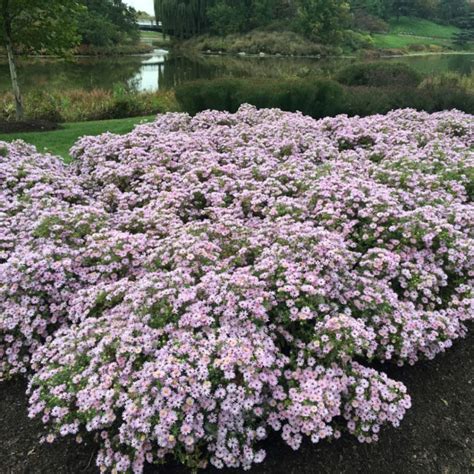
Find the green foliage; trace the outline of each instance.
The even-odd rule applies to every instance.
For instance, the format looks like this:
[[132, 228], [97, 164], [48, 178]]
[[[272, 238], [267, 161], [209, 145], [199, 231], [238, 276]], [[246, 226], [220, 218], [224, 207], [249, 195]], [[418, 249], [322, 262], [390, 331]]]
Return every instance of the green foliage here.
[[469, 43], [474, 42], [474, 11], [471, 14], [464, 17], [459, 20], [458, 23], [461, 29], [455, 36], [455, 43], [461, 46], [465, 46]]
[[221, 35], [248, 31], [256, 27], [260, 27], [265, 26], [274, 19], [275, 7], [278, 2], [271, 0], [243, 0], [239, 1], [227, 0], [217, 0], [207, 11], [211, 32]]
[[384, 114], [394, 109], [405, 108], [413, 108], [419, 110], [427, 110], [431, 108], [429, 103], [416, 87], [388, 87], [352, 86], [345, 89], [346, 96], [345, 113], [352, 116], [357, 115], [364, 116], [376, 114]]
[[432, 112], [455, 108], [470, 113], [474, 113], [474, 95], [473, 78], [466, 78], [452, 73], [447, 75], [427, 79], [420, 84], [420, 76], [405, 65], [392, 65], [385, 63], [363, 65], [361, 69], [353, 65], [344, 73], [339, 72], [338, 79], [345, 79], [344, 86], [332, 80], [314, 77], [302, 79], [220, 79], [190, 82], [177, 86], [176, 97], [182, 109], [192, 114], [208, 109], [224, 110], [235, 112], [242, 103], [249, 103], [261, 108], [270, 108], [275, 107], [289, 111], [299, 111], [316, 118], [335, 115], [341, 113], [363, 116], [386, 112], [399, 108], [412, 108]]
[[326, 42], [340, 42], [343, 38], [343, 33], [350, 22], [350, 6], [346, 0], [297, 0], [296, 28], [306, 36], [314, 40]]
[[361, 86], [363, 87], [354, 87], [346, 88], [345, 93], [346, 98], [345, 105], [345, 113], [352, 116], [357, 115], [363, 116], [376, 114], [378, 113], [383, 114], [397, 107], [393, 103], [393, 98], [389, 90], [382, 88], [378, 88], [375, 91], [373, 87]]
[[388, 17], [396, 17], [397, 20], [404, 16], [410, 16], [410, 15], [422, 18], [439, 18], [439, 0], [384, 0], [384, 14]]
[[243, 88], [237, 96], [239, 103], [247, 102], [261, 108], [277, 107], [283, 110], [292, 111], [300, 111], [305, 114], [318, 118], [336, 115], [342, 111], [342, 104], [343, 90], [341, 86], [332, 80], [326, 79], [315, 79], [311, 80], [290, 80], [282, 82], [278, 81], [267, 81], [259, 87], [257, 84], [250, 84]]
[[358, 30], [364, 31], [372, 33], [385, 33], [389, 31], [389, 24], [381, 18], [377, 16], [373, 15], [362, 10], [358, 10], [353, 13], [352, 20], [352, 28]]
[[165, 33], [181, 38], [188, 38], [200, 34], [210, 32], [221, 35], [249, 31], [254, 28], [263, 26], [276, 18], [284, 18], [290, 9], [287, 0], [155, 0], [156, 17], [162, 22]]
[[211, 32], [222, 36], [243, 31], [245, 27], [246, 21], [245, 9], [240, 5], [234, 5], [224, 1], [218, 1], [216, 4], [209, 8], [207, 12], [211, 28]]
[[398, 20], [402, 16], [408, 16], [413, 13], [413, 0], [390, 0], [391, 9], [390, 10], [391, 15], [397, 17]]
[[209, 109], [220, 110], [236, 111], [239, 105], [236, 100], [237, 89], [243, 82], [237, 79], [216, 79], [211, 81], [203, 80], [186, 83], [177, 86], [175, 93], [177, 100], [183, 110], [193, 115], [203, 110]]
[[[25, 116], [28, 120], [29, 118], [54, 122], [62, 122], [62, 117], [60, 111], [60, 102], [57, 97], [51, 94], [46, 94], [40, 91], [33, 91], [25, 96], [26, 101]], [[12, 117], [5, 116], [1, 118], [7, 119]]]
[[88, 11], [81, 16], [80, 24], [81, 40], [81, 44], [100, 46], [108, 46], [120, 42], [121, 38], [120, 31], [113, 24], [102, 17], [91, 15]]
[[[156, 16], [162, 21], [166, 33], [183, 39], [210, 33], [222, 37], [231, 35], [244, 34], [256, 29], [260, 31], [273, 24], [278, 24], [280, 32], [295, 31], [311, 41], [327, 45], [344, 47], [344, 43], [351, 49], [371, 47], [362, 37], [354, 36], [349, 30], [365, 33], [391, 33], [391, 38], [377, 37], [374, 41], [384, 48], [403, 48], [412, 44], [439, 45], [445, 47], [452, 46], [453, 27], [428, 21], [428, 19], [448, 21], [459, 19], [461, 13], [466, 11], [468, 0], [453, 0], [452, 5], [442, 0], [155, 0]], [[429, 37], [429, 41], [418, 36]]]
[[188, 50], [223, 52], [235, 54], [242, 52], [259, 55], [259, 53], [273, 54], [280, 54], [288, 56], [328, 56], [332, 51], [331, 47], [315, 43], [294, 32], [288, 31], [270, 31], [254, 30], [248, 33], [222, 36], [213, 36], [203, 35], [186, 41], [183, 47]]
[[446, 20], [451, 21], [457, 18], [465, 16], [468, 12], [469, 8], [468, 1], [466, 0], [439, 0], [439, 9], [440, 17]]
[[434, 112], [453, 109], [461, 110], [472, 114], [474, 111], [474, 94], [470, 91], [466, 91], [446, 85], [434, 85], [421, 87], [401, 87], [397, 88], [389, 87], [371, 87], [363, 86], [346, 88], [345, 93], [346, 100], [344, 106], [344, 112], [350, 115], [358, 115], [363, 116], [375, 114], [384, 114], [391, 110], [401, 108], [412, 108], [429, 112]]
[[[29, 120], [45, 120], [57, 123], [121, 118], [153, 114], [177, 110], [177, 105], [172, 92], [140, 92], [130, 91], [118, 85], [112, 92], [98, 89], [90, 91], [78, 90], [50, 92], [42, 91], [31, 92], [25, 95], [25, 118]], [[10, 121], [14, 119], [15, 110], [13, 97], [11, 93], [0, 95], [0, 120]]]
[[77, 33], [77, 19], [82, 11], [81, 5], [75, 0], [32, 0], [3, 0], [0, 4], [0, 37], [7, 53], [11, 82], [15, 100], [16, 120], [22, 120], [24, 116], [24, 106], [18, 79], [15, 56], [15, 52], [19, 47], [28, 52], [52, 52], [58, 54], [63, 54], [79, 41]]
[[80, 0], [85, 7], [79, 18], [78, 28], [81, 35], [81, 42], [84, 44], [104, 47], [129, 42], [138, 42], [139, 38], [139, 31], [136, 21], [136, 13], [133, 8], [129, 7], [120, 0]]
[[439, 0], [414, 0], [413, 10], [415, 15], [421, 18], [436, 18], [438, 14], [439, 4]]
[[74, 0], [20, 0], [11, 0], [0, 3], [0, 37], [5, 41], [8, 34], [15, 49], [22, 48], [28, 51], [36, 52], [40, 51], [56, 53], [63, 53], [77, 43], [80, 39], [77, 32], [77, 17], [83, 10], [79, 2]]
[[385, 113], [393, 109], [402, 108], [412, 108], [429, 112], [457, 109], [471, 114], [474, 113], [474, 77], [466, 77], [453, 73], [449, 73], [427, 78], [417, 86], [408, 84], [396, 86], [381, 83], [379, 87], [363, 86], [352, 86], [346, 88], [345, 112], [351, 115], [369, 115], [377, 113]]
[[377, 87], [384, 86], [410, 87], [418, 85], [422, 79], [419, 73], [405, 64], [401, 63], [388, 63], [378, 62], [376, 63], [361, 63], [347, 66], [338, 72], [337, 79], [340, 83], [351, 86], [373, 86]]
[[374, 16], [379, 17], [384, 17], [385, 12], [387, 8], [387, 2], [383, 0], [351, 0], [350, 2], [351, 10], [354, 12], [359, 12], [361, 11]]
[[344, 38], [343, 43], [345, 48], [350, 50], [355, 51], [363, 49], [372, 49], [374, 46], [374, 42], [371, 36], [357, 31], [348, 30], [344, 34]]
[[469, 7], [469, 0], [381, 0], [383, 7], [379, 13], [386, 18], [395, 17], [398, 19], [404, 16], [415, 16], [421, 19], [438, 19], [450, 22], [467, 14]]
[[364, 11], [372, 15], [377, 16], [386, 20], [394, 17], [398, 19], [401, 17], [411, 15], [418, 16], [421, 18], [437, 18], [439, 11], [439, 0], [351, 0], [351, 6], [354, 11]]
[[469, 76], [463, 76], [452, 72], [449, 72], [426, 78], [421, 84], [418, 89], [421, 95], [431, 98], [431, 110], [444, 110], [448, 108], [456, 108], [470, 113], [474, 113], [474, 73]]
[[209, 24], [207, 13], [208, 9], [213, 5], [214, 0], [155, 0], [155, 6], [156, 18], [162, 22], [164, 33], [172, 35], [181, 38], [187, 38], [204, 32], [208, 30]]
[[339, 113], [342, 109], [343, 91], [342, 87], [335, 82], [328, 79], [320, 79], [306, 80], [296, 79], [283, 81], [255, 79], [251, 80], [227, 79], [218, 79], [211, 81], [195, 81], [178, 86], [176, 90], [176, 97], [182, 108], [192, 114], [207, 109], [226, 110], [235, 112], [242, 103], [249, 103], [261, 108], [277, 107], [289, 111], [299, 111], [317, 118]]

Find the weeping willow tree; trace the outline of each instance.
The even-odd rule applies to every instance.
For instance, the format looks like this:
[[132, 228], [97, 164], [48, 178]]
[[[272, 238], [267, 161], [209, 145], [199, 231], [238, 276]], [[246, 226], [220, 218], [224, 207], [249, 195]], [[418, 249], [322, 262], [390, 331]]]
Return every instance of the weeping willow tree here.
[[157, 20], [162, 22], [163, 32], [181, 38], [186, 38], [206, 31], [208, 26], [207, 11], [209, 7], [213, 5], [214, 0], [155, 0], [155, 10]]

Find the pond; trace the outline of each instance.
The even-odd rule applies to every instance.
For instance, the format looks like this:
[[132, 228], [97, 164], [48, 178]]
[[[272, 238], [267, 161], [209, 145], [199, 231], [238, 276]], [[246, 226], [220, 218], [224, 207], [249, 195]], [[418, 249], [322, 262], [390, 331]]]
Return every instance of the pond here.
[[[359, 60], [348, 58], [326, 59], [322, 60], [303, 58], [269, 57], [199, 56], [194, 58], [170, 53], [164, 50], [155, 50], [153, 55], [104, 58], [81, 57], [70, 61], [53, 58], [42, 58], [21, 60], [19, 64], [19, 75], [24, 91], [30, 90], [92, 89], [96, 88], [111, 89], [119, 85], [132, 87], [138, 90], [148, 90], [169, 89], [182, 82], [195, 79], [207, 79], [224, 76], [239, 77], [248, 77], [252, 76], [273, 77], [308, 76], [314, 74], [329, 73], [345, 65]], [[404, 62], [423, 73], [429, 74], [450, 71], [466, 74], [474, 73], [474, 54], [446, 54], [388, 58], [382, 60]], [[0, 91], [10, 90], [8, 66], [3, 60], [0, 64]]]

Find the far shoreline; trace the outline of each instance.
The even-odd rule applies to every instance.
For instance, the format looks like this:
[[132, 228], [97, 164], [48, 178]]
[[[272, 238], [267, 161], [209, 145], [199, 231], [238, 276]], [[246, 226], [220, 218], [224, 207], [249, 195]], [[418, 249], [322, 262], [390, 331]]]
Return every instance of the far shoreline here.
[[[33, 55], [18, 55], [20, 60], [46, 59], [55, 59], [68, 60], [94, 58], [100, 59], [103, 58], [150, 57], [157, 56], [156, 52], [161, 52], [165, 55], [170, 53], [195, 54], [205, 57], [217, 57], [226, 56], [236, 58], [259, 58], [264, 59], [268, 58], [295, 59], [313, 59], [317, 60], [336, 59], [350, 59], [371, 60], [397, 58], [440, 56], [474, 56], [474, 51], [452, 51], [432, 52], [428, 51], [422, 52], [409, 52], [402, 54], [387, 54], [382, 50], [379, 51], [367, 50], [369, 52], [380, 53], [380, 55], [366, 56], [356, 54], [352, 55], [343, 54], [339, 55], [290, 55], [279, 53], [274, 54], [266, 53], [247, 53], [244, 51], [237, 53], [233, 52], [215, 51], [201, 51], [191, 50], [187, 52], [179, 48], [175, 49], [171, 48], [167, 49], [161, 48], [157, 48], [152, 51], [145, 53], [76, 54], [71, 55], [66, 58], [56, 55], [37, 54]], [[7, 60], [6, 55], [0, 53], [0, 60]]]

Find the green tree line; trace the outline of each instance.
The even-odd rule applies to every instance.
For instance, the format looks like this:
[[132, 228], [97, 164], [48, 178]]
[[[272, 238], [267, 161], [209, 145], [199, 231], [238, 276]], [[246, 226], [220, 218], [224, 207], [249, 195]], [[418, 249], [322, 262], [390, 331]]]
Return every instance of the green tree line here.
[[81, 43], [97, 46], [111, 46], [128, 42], [137, 42], [139, 39], [139, 30], [136, 23], [138, 13], [132, 8], [128, 6], [121, 0], [80, 0], [80, 3], [85, 7], [82, 11], [78, 18], [78, 31], [81, 37]]
[[353, 22], [354, 16], [363, 15], [384, 20], [406, 16], [415, 16], [455, 23], [469, 14], [470, 3], [468, 0], [155, 0], [156, 16], [162, 23], [166, 33], [182, 38], [190, 37], [207, 32], [219, 35], [235, 33], [243, 33], [257, 27], [263, 27], [276, 20], [286, 23], [289, 28], [299, 32], [312, 39], [320, 41], [332, 42], [341, 36], [341, 32]]
[[16, 62], [16, 53], [20, 50], [29, 53], [41, 52], [61, 55], [65, 54], [79, 43], [98, 46], [111, 46], [125, 42], [135, 42], [139, 40], [139, 31], [136, 22], [136, 11], [120, 0], [0, 0], [0, 37], [4, 48], [7, 54], [13, 91], [16, 105], [16, 116], [19, 121], [23, 118], [23, 101], [19, 83]]

